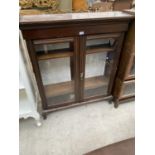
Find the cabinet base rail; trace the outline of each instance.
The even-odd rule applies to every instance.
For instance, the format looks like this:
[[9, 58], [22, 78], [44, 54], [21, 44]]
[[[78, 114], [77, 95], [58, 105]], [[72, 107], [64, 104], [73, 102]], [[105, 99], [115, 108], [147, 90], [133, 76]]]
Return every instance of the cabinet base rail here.
[[46, 115], [49, 113], [54, 112], [60, 110], [62, 110], [70, 108], [79, 106], [91, 103], [102, 101], [107, 101], [111, 102], [113, 100], [113, 96], [111, 95], [109, 96], [103, 97], [95, 99], [87, 100], [89, 101], [76, 102], [72, 104], [66, 106], [55, 108], [45, 109], [42, 111], [42, 115], [45, 120], [47, 117]]

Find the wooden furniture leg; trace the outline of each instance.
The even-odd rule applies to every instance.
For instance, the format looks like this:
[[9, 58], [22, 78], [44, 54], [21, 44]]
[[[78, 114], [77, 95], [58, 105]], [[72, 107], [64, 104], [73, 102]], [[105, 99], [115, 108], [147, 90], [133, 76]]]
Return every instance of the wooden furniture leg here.
[[114, 107], [117, 108], [118, 108], [119, 104], [119, 99], [116, 99], [115, 97], [114, 102]]

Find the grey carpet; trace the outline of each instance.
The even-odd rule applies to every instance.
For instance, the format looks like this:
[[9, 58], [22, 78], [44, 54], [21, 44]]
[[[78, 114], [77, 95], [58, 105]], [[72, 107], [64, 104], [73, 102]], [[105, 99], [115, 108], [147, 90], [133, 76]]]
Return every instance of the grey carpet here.
[[116, 142], [133, 137], [134, 137], [134, 102], [126, 103], [120, 105], [118, 109], [115, 109], [111, 103], [111, 105], [104, 101], [105, 102], [100, 102], [81, 106], [69, 109], [56, 112], [49, 114], [47, 120], [43, 121], [43, 125], [40, 127], [36, 127], [33, 119], [20, 120], [20, 140], [19, 138], [20, 145], [19, 149], [20, 151], [20, 155], [80, 155]]

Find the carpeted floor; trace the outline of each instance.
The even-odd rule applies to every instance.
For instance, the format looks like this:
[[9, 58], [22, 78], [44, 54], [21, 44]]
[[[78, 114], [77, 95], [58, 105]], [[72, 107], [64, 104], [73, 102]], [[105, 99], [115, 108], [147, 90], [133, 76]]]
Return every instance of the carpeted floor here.
[[118, 109], [115, 109], [112, 104], [108, 104], [108, 102], [100, 102], [81, 106], [73, 108], [52, 113], [48, 115], [47, 120], [43, 121], [43, 125], [40, 127], [36, 127], [33, 119], [20, 120], [20, 127], [19, 131], [20, 137], [19, 141], [20, 143], [20, 155], [81, 155], [85, 153], [105, 146], [119, 141], [134, 137], [134, 102], [126, 103], [120, 105]]

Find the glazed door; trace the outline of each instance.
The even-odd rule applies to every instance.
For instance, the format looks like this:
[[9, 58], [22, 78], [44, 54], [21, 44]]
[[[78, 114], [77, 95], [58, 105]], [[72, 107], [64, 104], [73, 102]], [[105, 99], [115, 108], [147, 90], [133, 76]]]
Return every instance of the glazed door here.
[[84, 100], [94, 99], [100, 97], [105, 97], [111, 95], [111, 91], [117, 67], [117, 64], [119, 56], [119, 52], [117, 48], [119, 44], [120, 39], [119, 41], [120, 34], [113, 34], [105, 35], [106, 34], [102, 35], [88, 36], [83, 39], [83, 42], [85, 42], [85, 47], [81, 50], [81, 54], [84, 50], [84, 59], [82, 63], [84, 67], [82, 69], [80, 75], [83, 87], [82, 91], [81, 96]]
[[66, 104], [70, 104], [76, 101], [77, 99], [77, 83], [76, 76], [77, 78], [76, 64], [77, 60], [76, 59], [76, 42], [74, 38], [58, 38], [60, 39], [55, 39], [37, 40], [33, 41], [34, 46], [36, 54], [38, 61], [39, 68], [43, 86], [45, 98], [46, 98], [47, 106], [50, 107], [54, 108], [66, 105]]

